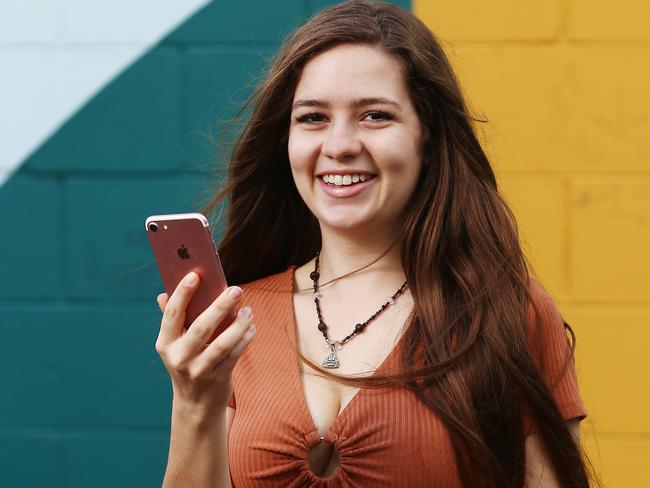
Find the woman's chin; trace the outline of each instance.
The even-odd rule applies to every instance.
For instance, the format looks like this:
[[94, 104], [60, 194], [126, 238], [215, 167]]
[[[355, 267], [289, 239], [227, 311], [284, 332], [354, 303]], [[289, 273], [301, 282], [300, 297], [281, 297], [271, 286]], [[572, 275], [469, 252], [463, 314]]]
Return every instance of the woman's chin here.
[[346, 216], [341, 216], [339, 217], [319, 219], [321, 226], [328, 227], [327, 228], [337, 232], [357, 232], [368, 227], [368, 223], [367, 219], [357, 218]]
[[377, 235], [377, 232], [386, 228], [386, 224], [376, 221], [365, 216], [357, 216], [348, 215], [344, 216], [341, 216], [319, 219], [320, 224], [322, 229], [324, 227], [334, 232], [338, 233], [354, 235], [360, 235], [364, 237], [368, 237], [368, 235]]

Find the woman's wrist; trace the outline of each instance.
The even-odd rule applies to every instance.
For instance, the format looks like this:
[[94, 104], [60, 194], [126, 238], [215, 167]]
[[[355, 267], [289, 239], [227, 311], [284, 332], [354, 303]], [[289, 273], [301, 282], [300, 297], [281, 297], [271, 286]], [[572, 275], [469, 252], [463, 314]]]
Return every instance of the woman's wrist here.
[[185, 427], [194, 427], [202, 429], [206, 427], [215, 427], [220, 425], [220, 421], [225, 419], [227, 408], [227, 403], [207, 403], [203, 402], [199, 403], [182, 400], [174, 399], [172, 406], [172, 424], [181, 424]]

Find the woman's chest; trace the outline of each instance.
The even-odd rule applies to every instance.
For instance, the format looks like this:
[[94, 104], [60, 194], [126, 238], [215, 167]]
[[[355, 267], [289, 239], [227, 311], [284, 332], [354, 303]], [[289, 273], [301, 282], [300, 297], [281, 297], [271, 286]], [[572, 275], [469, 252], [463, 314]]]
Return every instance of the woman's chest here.
[[[361, 333], [354, 336], [340, 347], [332, 348], [318, 327], [318, 318], [315, 312], [313, 301], [296, 295], [294, 301], [295, 326], [298, 349], [300, 353], [319, 367], [336, 375], [357, 377], [370, 376], [383, 366], [387, 367], [389, 362], [397, 364], [399, 360], [393, 353], [401, 336], [408, 313], [401, 309], [396, 309], [377, 318]], [[301, 391], [308, 410], [315, 426], [322, 437], [334, 422], [360, 392], [359, 387], [343, 383], [327, 377], [300, 360], [297, 366], [299, 372]], [[341, 313], [330, 315], [327, 333], [328, 340], [340, 342], [354, 330], [355, 322]], [[327, 368], [336, 363], [336, 368]]]
[[[239, 487], [288, 486], [406, 486], [455, 487], [457, 478], [454, 454], [446, 431], [435, 414], [424, 405], [412, 391], [396, 386], [377, 388], [352, 389], [301, 370], [297, 350], [319, 363], [328, 352], [323, 336], [314, 331], [312, 340], [300, 341], [299, 336], [304, 337], [317, 327], [308, 313], [304, 323], [301, 309], [283, 306], [275, 315], [257, 313], [258, 334], [235, 367], [234, 386], [237, 408], [229, 439], [229, 455], [234, 484]], [[388, 366], [400, 364], [400, 334], [407, 315], [392, 327], [375, 330], [383, 333], [382, 347], [372, 348], [378, 341], [362, 341], [362, 336], [350, 341], [348, 350], [357, 354], [344, 354], [346, 346], [339, 352], [341, 367], [333, 371], [345, 374], [373, 371], [379, 366], [380, 372], [394, 372]], [[310, 462], [310, 451], [320, 458]], [[321, 466], [316, 474], [309, 465]], [[328, 445], [315, 450], [322, 442]], [[335, 448], [338, 458], [332, 456]]]
[[[458, 480], [454, 453], [447, 431], [439, 418], [420, 401], [412, 391], [395, 386], [361, 390], [323, 432], [318, 430], [297, 386], [283, 382], [280, 370], [271, 376], [262, 368], [241, 368], [236, 378], [237, 411], [231, 431], [229, 451], [236, 486], [296, 486], [354, 486], [455, 487]], [[252, 484], [236, 482], [248, 479]], [[331, 484], [333, 479], [339, 480], [341, 484]], [[333, 477], [328, 484], [323, 480]]]

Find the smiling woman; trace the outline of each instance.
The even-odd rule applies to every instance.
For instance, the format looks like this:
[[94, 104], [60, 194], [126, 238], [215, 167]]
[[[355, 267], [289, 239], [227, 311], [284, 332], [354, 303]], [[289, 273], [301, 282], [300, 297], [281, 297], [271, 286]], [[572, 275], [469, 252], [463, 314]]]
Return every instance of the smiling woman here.
[[[458, 83], [441, 47], [428, 29], [414, 16], [392, 5], [350, 0], [314, 16], [286, 42], [253, 99], [253, 112], [233, 149], [227, 186], [210, 201], [208, 212], [228, 198], [228, 224], [219, 250], [229, 281], [242, 284], [243, 298], [237, 286], [216, 301], [185, 335], [168, 338], [191, 293], [186, 286], [169, 298], [162, 297], [164, 345], [160, 349], [174, 382], [174, 405], [166, 486], [190, 482], [204, 486], [297, 486], [506, 487], [543, 486], [586, 487], [589, 483], [576, 429], [586, 413], [579, 395], [567, 325], [544, 289], [530, 278], [513, 216], [498, 192], [494, 173], [475, 135]], [[247, 316], [206, 347], [198, 347], [195, 334], [207, 334], [241, 299]]]
[[304, 68], [295, 92], [288, 142], [288, 151], [293, 178], [302, 199], [319, 222], [321, 231], [336, 233], [343, 228], [346, 234], [355, 231], [382, 242], [392, 242], [399, 231], [398, 217], [404, 210], [419, 177], [422, 158], [420, 122], [409, 93], [400, 62], [393, 56], [376, 47], [361, 45], [341, 45], [315, 56]]

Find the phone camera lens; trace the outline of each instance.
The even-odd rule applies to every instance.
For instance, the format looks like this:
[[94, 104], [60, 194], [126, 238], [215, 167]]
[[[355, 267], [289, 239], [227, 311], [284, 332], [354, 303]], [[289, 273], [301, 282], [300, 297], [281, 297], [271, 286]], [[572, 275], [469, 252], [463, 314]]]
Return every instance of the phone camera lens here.
[[158, 228], [157, 224], [155, 223], [150, 223], [149, 226], [150, 231], [155, 232], [157, 232]]

